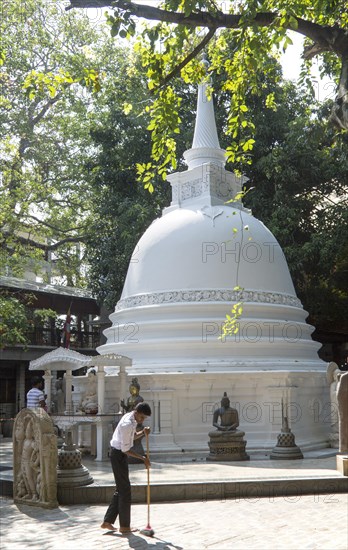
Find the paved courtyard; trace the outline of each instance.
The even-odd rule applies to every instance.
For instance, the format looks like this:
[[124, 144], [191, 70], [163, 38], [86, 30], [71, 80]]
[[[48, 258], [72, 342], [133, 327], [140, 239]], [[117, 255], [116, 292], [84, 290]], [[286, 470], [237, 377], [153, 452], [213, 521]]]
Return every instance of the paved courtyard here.
[[[156, 533], [152, 539], [137, 533], [127, 536], [105, 532], [99, 528], [106, 505], [88, 505], [62, 506], [54, 510], [44, 510], [35, 507], [14, 505], [12, 499], [3, 497], [1, 501], [2, 514], [1, 539], [0, 550], [44, 550], [59, 549], [64, 550], [93, 549], [114, 550], [118, 549], [155, 550], [200, 550], [204, 549], [227, 550], [277, 549], [292, 550], [348, 550], [347, 494], [329, 494], [256, 499], [155, 504], [151, 506], [151, 524]], [[134, 505], [132, 509], [132, 525], [139, 528], [145, 527], [147, 522], [147, 505]]]

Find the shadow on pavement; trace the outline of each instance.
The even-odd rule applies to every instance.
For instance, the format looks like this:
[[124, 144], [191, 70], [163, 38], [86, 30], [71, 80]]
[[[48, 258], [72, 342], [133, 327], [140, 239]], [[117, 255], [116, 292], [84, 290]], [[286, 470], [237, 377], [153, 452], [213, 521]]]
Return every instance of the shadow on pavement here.
[[56, 521], [62, 521], [70, 519], [70, 515], [59, 508], [49, 509], [45, 509], [37, 506], [33, 506], [21, 504], [14, 504], [20, 512], [28, 517], [37, 519], [40, 512], [40, 522], [52, 522], [52, 518]]
[[117, 532], [108, 531], [102, 535], [105, 536], [109, 536], [123, 539], [127, 538], [129, 543], [129, 547], [138, 550], [183, 550], [183, 547], [177, 546], [171, 542], [165, 541], [154, 536], [153, 537], [145, 538], [135, 535], [132, 533], [128, 535], [123, 535]]

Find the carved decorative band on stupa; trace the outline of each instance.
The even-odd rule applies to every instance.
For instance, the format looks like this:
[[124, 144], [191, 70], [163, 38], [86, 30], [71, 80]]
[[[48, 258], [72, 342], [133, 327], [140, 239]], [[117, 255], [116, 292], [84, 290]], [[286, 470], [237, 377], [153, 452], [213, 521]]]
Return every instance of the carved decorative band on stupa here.
[[130, 308], [164, 304], [192, 302], [200, 302], [204, 303], [209, 302], [235, 302], [239, 301], [270, 304], [269, 303], [295, 307], [303, 309], [300, 301], [296, 296], [280, 293], [252, 290], [236, 291], [224, 289], [206, 290], [182, 290], [140, 294], [123, 299], [118, 302], [114, 311], [124, 310]]

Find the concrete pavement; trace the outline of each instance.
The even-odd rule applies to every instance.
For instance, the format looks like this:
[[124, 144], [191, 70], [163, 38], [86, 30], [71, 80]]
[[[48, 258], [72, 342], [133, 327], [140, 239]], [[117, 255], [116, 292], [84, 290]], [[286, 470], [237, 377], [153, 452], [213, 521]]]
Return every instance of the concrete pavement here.
[[[222, 499], [255, 497], [300, 496], [307, 494], [318, 494], [348, 492], [348, 477], [343, 477], [336, 469], [336, 451], [332, 449], [324, 449], [316, 451], [306, 452], [302, 460], [270, 460], [266, 453], [251, 453], [250, 461], [234, 462], [206, 462], [206, 455], [190, 455], [186, 453], [174, 456], [151, 456], [151, 494], [152, 502], [180, 502], [192, 500], [198, 501]], [[83, 463], [89, 470], [94, 479], [94, 484], [76, 489], [58, 487], [58, 501], [62, 504], [106, 503], [110, 501], [114, 488], [114, 481], [109, 461], [99, 462], [88, 456], [83, 456]], [[12, 495], [12, 440], [2, 440], [0, 444], [0, 459], [2, 467], [0, 474], [1, 495]], [[132, 485], [133, 502], [146, 503], [146, 471], [143, 464], [132, 464], [129, 469]]]
[[[307, 495], [299, 497], [253, 498], [235, 500], [157, 504], [151, 505], [151, 524], [156, 533], [152, 539], [137, 533], [127, 536], [109, 533], [98, 528], [107, 507], [100, 505], [84, 505], [62, 506], [54, 510], [45, 510], [28, 506], [15, 506], [9, 498], [3, 498], [1, 503], [2, 509], [1, 550], [51, 550], [55, 549], [74, 550], [119, 550], [129, 549], [144, 550], [255, 550], [346, 550], [348, 546], [347, 517], [347, 494], [331, 494], [327, 495]], [[147, 505], [134, 504], [132, 508], [132, 524], [142, 529], [147, 524]]]
[[[162, 502], [151, 504], [151, 524], [156, 533], [152, 539], [136, 533], [127, 537], [106, 532], [99, 528], [113, 490], [113, 479], [109, 462], [97, 462], [85, 456], [83, 462], [91, 471], [97, 487], [105, 487], [104, 499], [95, 501], [87, 500], [87, 492], [80, 504], [61, 504], [57, 510], [47, 510], [25, 505], [14, 505], [10, 497], [1, 498], [1, 550], [49, 550], [53, 549], [76, 550], [114, 549], [159, 550], [239, 550], [267, 549], [276, 550], [348, 550], [348, 509], [347, 480], [336, 469], [335, 452], [332, 448], [305, 453], [304, 460], [286, 461], [272, 461], [265, 455], [252, 455], [250, 461], [229, 463], [207, 463], [204, 456], [153, 457], [151, 471], [152, 493], [160, 490]], [[145, 504], [146, 471], [142, 465], [130, 465], [135, 502], [132, 507], [132, 525], [143, 529], [147, 522], [147, 508]], [[12, 446], [10, 440], [1, 440], [0, 444], [1, 480], [9, 484], [12, 479]], [[194, 501], [180, 501], [181, 489], [187, 493], [187, 486], [197, 490]], [[240, 490], [243, 485], [249, 487], [248, 491]], [[280, 496], [278, 491], [283, 489], [287, 489]], [[231, 490], [234, 484], [239, 490]]]

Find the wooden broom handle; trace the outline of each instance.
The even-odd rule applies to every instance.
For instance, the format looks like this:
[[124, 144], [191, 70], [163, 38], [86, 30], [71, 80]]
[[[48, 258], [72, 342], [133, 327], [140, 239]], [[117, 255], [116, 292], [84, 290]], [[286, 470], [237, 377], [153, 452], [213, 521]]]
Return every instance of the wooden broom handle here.
[[[147, 513], [148, 525], [150, 525], [150, 469], [151, 468], [147, 467]], [[149, 443], [148, 436], [149, 438], [147, 431], [145, 432], [146, 442], [146, 454], [148, 461], [149, 459]]]

